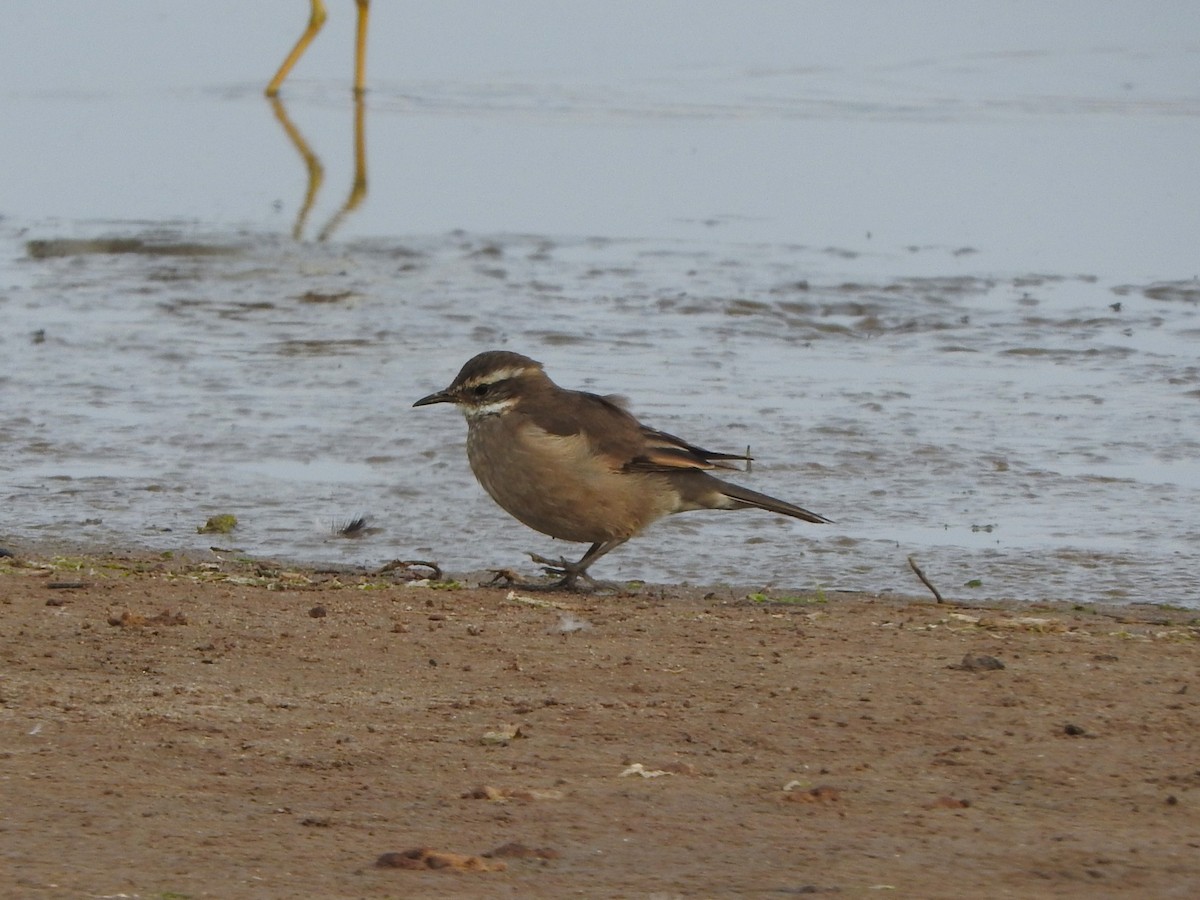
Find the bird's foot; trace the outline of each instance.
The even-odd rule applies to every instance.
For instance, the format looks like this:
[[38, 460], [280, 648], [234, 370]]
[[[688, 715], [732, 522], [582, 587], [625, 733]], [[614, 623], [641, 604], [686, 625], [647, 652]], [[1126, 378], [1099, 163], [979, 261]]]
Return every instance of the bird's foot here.
[[[480, 585], [485, 587], [496, 586], [532, 592], [541, 591], [581, 591], [575, 580], [582, 576], [578, 573], [572, 575], [556, 564], [549, 564], [546, 568], [547, 574], [563, 576], [555, 581], [525, 582], [514, 570], [506, 568], [491, 570], [493, 577]], [[589, 576], [583, 576], [592, 585], [597, 584]], [[540, 558], [534, 560], [541, 562]]]
[[493, 577], [483, 586], [500, 586], [529, 591], [547, 591], [586, 592], [605, 589], [615, 589], [616, 585], [594, 579], [586, 571], [586, 567], [569, 561], [563, 558], [551, 559], [531, 553], [532, 561], [542, 566], [546, 574], [551, 577], [558, 576], [556, 581], [522, 582], [514, 570], [505, 568], [492, 570]]
[[551, 576], [560, 576], [558, 581], [524, 586], [529, 589], [574, 591], [583, 590], [578, 586], [578, 581], [584, 581], [589, 589], [594, 590], [601, 584], [587, 574], [586, 568], [562, 558], [554, 560], [532, 553], [530, 555], [532, 561], [541, 565], [546, 573]]

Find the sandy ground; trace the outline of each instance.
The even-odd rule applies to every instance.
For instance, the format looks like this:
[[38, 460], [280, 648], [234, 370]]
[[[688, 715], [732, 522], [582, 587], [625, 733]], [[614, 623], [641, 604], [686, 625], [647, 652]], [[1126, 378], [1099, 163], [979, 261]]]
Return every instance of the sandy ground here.
[[524, 595], [504, 589], [435, 588], [404, 583], [405, 570], [374, 576], [283, 569], [267, 564], [94, 558], [0, 560], [0, 893], [7, 897], [783, 897], [802, 894], [916, 897], [1194, 897], [1200, 895], [1200, 618], [1187, 611], [1035, 606], [980, 608], [860, 595], [748, 598], [746, 591], [647, 588], [604, 596]]

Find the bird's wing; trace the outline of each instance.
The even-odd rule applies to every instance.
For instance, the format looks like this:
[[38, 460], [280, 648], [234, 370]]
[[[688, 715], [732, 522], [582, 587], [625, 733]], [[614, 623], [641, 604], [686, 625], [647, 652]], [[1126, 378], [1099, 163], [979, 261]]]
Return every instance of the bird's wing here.
[[729, 454], [710, 451], [687, 442], [673, 435], [644, 426], [639, 426], [643, 445], [640, 452], [632, 456], [624, 467], [628, 471], [677, 471], [681, 469], [704, 470], [737, 468], [721, 461], [726, 460], [751, 460], [747, 454]]
[[644, 426], [624, 408], [624, 398], [572, 391], [572, 402], [559, 404], [543, 404], [528, 413], [536, 425], [547, 432], [559, 436], [583, 435], [596, 452], [608, 458], [614, 468], [631, 472], [673, 472], [688, 470], [736, 469], [721, 460], [750, 460], [747, 454], [729, 454], [710, 451], [689, 443], [673, 435]]

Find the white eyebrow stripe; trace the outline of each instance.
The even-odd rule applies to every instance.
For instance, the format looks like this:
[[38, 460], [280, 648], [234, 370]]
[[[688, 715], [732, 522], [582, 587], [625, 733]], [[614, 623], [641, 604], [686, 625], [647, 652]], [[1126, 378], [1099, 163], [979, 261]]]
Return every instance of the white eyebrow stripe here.
[[529, 367], [509, 367], [502, 369], [497, 369], [489, 372], [482, 376], [478, 376], [469, 380], [464, 386], [468, 388], [483, 384], [493, 384], [516, 377], [529, 371]]

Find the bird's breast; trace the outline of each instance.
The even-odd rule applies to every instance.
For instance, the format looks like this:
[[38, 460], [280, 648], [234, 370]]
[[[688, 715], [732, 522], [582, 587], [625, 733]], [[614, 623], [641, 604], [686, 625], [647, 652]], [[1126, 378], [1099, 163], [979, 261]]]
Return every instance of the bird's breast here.
[[468, 430], [467, 448], [470, 465], [481, 485], [502, 508], [528, 526], [556, 538], [578, 542], [597, 542], [630, 538], [654, 520], [676, 509], [679, 496], [668, 480], [650, 474], [623, 473], [611, 461], [598, 454], [583, 434], [555, 435], [538, 428], [524, 416], [500, 415], [473, 421]]

